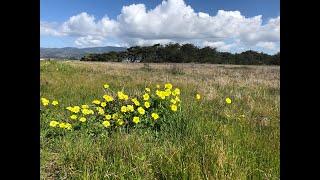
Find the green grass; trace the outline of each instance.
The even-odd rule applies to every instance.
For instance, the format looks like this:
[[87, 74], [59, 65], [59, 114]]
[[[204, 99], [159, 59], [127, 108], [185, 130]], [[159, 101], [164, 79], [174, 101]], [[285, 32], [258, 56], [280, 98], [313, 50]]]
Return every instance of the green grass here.
[[[62, 112], [67, 105], [78, 105], [89, 103], [94, 99], [103, 95], [102, 85], [107, 82], [115, 89], [125, 88], [129, 95], [138, 94], [147, 86], [152, 86], [169, 81], [175, 86], [181, 88], [182, 109], [181, 113], [171, 118], [171, 123], [166, 125], [159, 131], [148, 129], [134, 129], [129, 132], [118, 131], [102, 136], [93, 137], [84, 131], [76, 131], [60, 134], [52, 134], [52, 130], [47, 125], [52, 118], [51, 114], [41, 115], [41, 179], [280, 179], [279, 133], [279, 90], [279, 67], [268, 66], [237, 66], [191, 65], [185, 64], [179, 65], [179, 73], [169, 73], [174, 66], [158, 64], [150, 64], [147, 71], [143, 69], [144, 64], [98, 63], [68, 62], [50, 62], [42, 61], [41, 66], [41, 97], [59, 100], [60, 104], [56, 111]], [[194, 101], [194, 96], [197, 91], [203, 96], [201, 102]], [[226, 105], [224, 99], [229, 96], [233, 101], [231, 105]], [[238, 117], [245, 114], [244, 118]]]

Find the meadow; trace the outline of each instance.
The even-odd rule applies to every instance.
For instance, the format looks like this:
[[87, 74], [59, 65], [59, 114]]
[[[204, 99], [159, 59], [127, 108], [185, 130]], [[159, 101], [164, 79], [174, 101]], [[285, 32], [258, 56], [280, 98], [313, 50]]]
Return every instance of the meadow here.
[[[181, 90], [181, 109], [178, 116], [173, 116], [169, 121], [173, 123], [165, 124], [159, 132], [149, 128], [135, 128], [130, 131], [117, 131], [99, 136], [92, 136], [85, 131], [66, 131], [60, 134], [52, 134], [52, 127], [48, 126], [53, 117], [49, 115], [40, 115], [40, 143], [41, 179], [233, 179], [280, 179], [280, 66], [252, 66], [230, 65], [196, 64], [169, 64], [117, 63], [66, 61], [40, 61], [40, 96], [60, 102], [55, 108], [62, 112], [61, 119], [67, 116], [65, 108], [71, 105], [90, 104], [93, 99], [101, 98], [104, 93], [103, 84], [107, 83], [114, 89], [122, 89], [130, 95], [141, 94], [147, 86], [153, 90], [157, 84], [163, 84], [169, 82]], [[194, 98], [198, 92], [202, 98], [198, 101]], [[228, 96], [233, 102], [228, 105], [225, 100]]]

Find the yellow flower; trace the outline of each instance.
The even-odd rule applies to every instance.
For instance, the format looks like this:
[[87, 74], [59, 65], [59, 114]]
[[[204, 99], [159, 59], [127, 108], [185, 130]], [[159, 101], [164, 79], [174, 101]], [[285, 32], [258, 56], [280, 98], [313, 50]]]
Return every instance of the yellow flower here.
[[177, 111], [177, 106], [173, 104], [171, 106], [171, 110], [173, 111]]
[[133, 105], [127, 105], [127, 110], [131, 112], [135, 111], [134, 110], [134, 109]]
[[50, 105], [49, 104], [50, 101], [49, 100], [45, 98], [41, 98], [41, 101], [43, 105], [44, 106]]
[[151, 115], [154, 120], [158, 119], [159, 117], [160, 116], [156, 113], [152, 113]]
[[82, 114], [86, 115], [89, 114], [89, 110], [87, 109], [81, 109]]
[[109, 114], [104, 117], [108, 120], [112, 119], [111, 118], [111, 114], [110, 116]]
[[82, 122], [86, 122], [86, 118], [85, 117], [81, 117], [79, 120]]
[[156, 86], [159, 90], [160, 87], [161, 86], [157, 84]]
[[173, 95], [180, 95], [180, 89], [179, 88], [175, 88], [174, 92], [173, 90]]
[[80, 107], [78, 106], [70, 107], [70, 106], [66, 108], [68, 110], [74, 113], [78, 113], [80, 111]]
[[201, 97], [200, 94], [196, 94], [196, 99], [199, 100], [200, 100]]
[[106, 102], [101, 102], [101, 104], [99, 104], [103, 107], [106, 107]]
[[109, 121], [103, 121], [103, 123], [102, 124], [107, 128], [111, 126], [109, 125], [111, 125]]
[[104, 109], [100, 108], [102, 107], [97, 107], [96, 109], [98, 112], [98, 114], [103, 115], [104, 115], [105, 111], [104, 113]]
[[161, 91], [157, 90], [156, 93], [156, 95], [160, 97], [161, 99], [165, 99], [166, 95], [165, 97], [165, 91]]
[[179, 97], [177, 96], [176, 95], [175, 101], [180, 102], [181, 101]]
[[104, 84], [104, 88], [107, 89], [109, 88], [109, 86], [106, 82], [106, 84]]
[[128, 99], [128, 95], [125, 94], [121, 91], [120, 91], [116, 94], [118, 94], [118, 98], [121, 100], [127, 100]]
[[56, 121], [51, 121], [49, 125], [52, 127], [55, 127], [60, 124]]
[[172, 84], [170, 83], [166, 83], [165, 86], [166, 89], [172, 89]]
[[82, 105], [81, 108], [84, 109], [88, 109], [90, 107], [87, 105]]
[[166, 96], [170, 96], [171, 94], [171, 93], [170, 89], [166, 89], [164, 92], [165, 97]]
[[122, 119], [118, 119], [117, 122], [118, 125], [120, 126], [124, 124], [124, 121]]
[[138, 98], [133, 98], [132, 101], [136, 106], [140, 106], [140, 102], [136, 99]]
[[91, 103], [98, 105], [101, 103], [99, 100], [95, 100]]
[[119, 97], [122, 97], [123, 96], [123, 92], [122, 91], [118, 91], [117, 93]]
[[68, 123], [65, 124], [65, 129], [70, 130], [72, 129], [72, 125]]
[[90, 109], [82, 109], [81, 111], [83, 112], [81, 113], [85, 115], [94, 114], [94, 111]]
[[74, 106], [71, 111], [71, 112], [78, 113], [80, 111], [80, 107], [78, 106]]
[[150, 107], [150, 103], [149, 102], [145, 102], [144, 105], [147, 109], [148, 108]]
[[89, 114], [89, 110], [87, 109], [83, 109], [81, 110], [82, 114], [87, 115]]
[[72, 115], [71, 114], [70, 119], [75, 120], [77, 119], [77, 115]]
[[72, 129], [72, 125], [68, 123], [60, 123], [59, 126], [61, 128], [71, 130]]
[[121, 108], [121, 112], [127, 112], [127, 107], [126, 106], [122, 106]]
[[140, 119], [141, 118], [137, 117], [133, 117], [133, 122], [136, 124], [140, 122], [139, 118]]
[[113, 101], [113, 97], [108, 95], [104, 95], [103, 98], [108, 102], [109, 102]]
[[74, 109], [70, 106], [69, 105], [66, 109], [70, 111], [72, 111]]
[[62, 122], [63, 123], [59, 123], [59, 127], [61, 128], [65, 128], [66, 126], [66, 124]]
[[229, 98], [226, 98], [226, 102], [227, 104], [231, 104], [232, 102], [233, 101]]
[[114, 120], [118, 118], [118, 114], [116, 113], [115, 112], [112, 116], [112, 120], [113, 118]]
[[150, 97], [149, 94], [145, 93], [143, 96], [143, 98], [145, 101], [149, 100]]
[[145, 110], [141, 107], [140, 107], [137, 109], [140, 114], [144, 115], [145, 114]]
[[54, 100], [53, 102], [52, 100], [52, 105], [56, 106], [57, 104], [58, 106], [58, 101]]
[[93, 110], [89, 110], [90, 112], [90, 114], [94, 114], [94, 111]]
[[150, 88], [145, 88], [146, 91], [149, 92], [151, 91]]
[[178, 96], [175, 91], [172, 91], [172, 95], [174, 96]]
[[174, 99], [172, 99], [169, 101], [173, 104], [176, 104], [178, 102]]

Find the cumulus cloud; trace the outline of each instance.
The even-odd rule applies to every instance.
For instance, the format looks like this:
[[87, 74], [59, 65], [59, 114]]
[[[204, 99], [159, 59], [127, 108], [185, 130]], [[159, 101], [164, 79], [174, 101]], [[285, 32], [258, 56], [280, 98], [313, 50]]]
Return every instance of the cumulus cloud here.
[[[227, 51], [236, 45], [242, 45], [248, 47], [253, 47], [253, 46], [271, 49], [275, 47], [280, 40], [280, 16], [269, 20], [266, 24], [262, 24], [262, 16], [258, 15], [253, 17], [245, 17], [238, 11], [229, 11], [219, 10], [216, 14], [212, 16], [204, 12], [195, 12], [193, 8], [182, 0], [163, 0], [159, 5], [152, 9], [148, 10], [144, 4], [133, 4], [122, 8], [121, 12], [116, 19], [111, 19], [106, 16], [97, 21], [95, 17], [84, 12], [71, 17], [65, 22], [58, 27], [54, 27], [47, 24], [40, 24], [40, 29], [42, 34], [55, 36], [64, 35], [73, 36], [77, 38], [75, 44], [80, 46], [88, 46], [101, 44], [105, 40], [109, 38], [116, 38], [120, 44], [135, 45], [148, 45], [156, 43], [180, 42], [200, 42], [197, 44], [215, 47], [223, 51]], [[235, 41], [233, 43], [226, 44], [226, 39]]]
[[64, 22], [62, 26], [62, 31], [72, 36], [83, 36], [92, 35], [97, 33], [97, 24], [95, 23], [95, 19], [93, 15], [90, 15], [84, 12], [77, 15], [70, 17], [68, 21]]
[[280, 41], [280, 17], [278, 17], [276, 18], [270, 19], [266, 25], [260, 26], [259, 27], [257, 30], [253, 31], [252, 30], [241, 32], [240, 37], [241, 40], [246, 43], [249, 44], [253, 45], [258, 43], [261, 42], [276, 42]]
[[94, 16], [88, 14], [85, 12], [80, 13], [80, 14], [70, 17], [68, 21], [64, 22], [61, 29], [63, 32], [72, 36], [87, 36], [89, 35], [94, 36], [98, 36], [107, 37], [117, 32], [117, 24], [118, 23], [113, 20], [111, 20], [106, 16], [101, 19], [102, 20], [96, 21]]
[[58, 29], [58, 25], [56, 23], [52, 23], [41, 21], [40, 22], [40, 35], [57, 36], [61, 36], [65, 35], [60, 31], [62, 30]]
[[105, 37], [100, 36], [96, 36], [88, 35], [86, 36], [77, 38], [75, 41], [75, 43], [77, 46], [84, 47], [93, 47], [102, 45], [104, 38]]

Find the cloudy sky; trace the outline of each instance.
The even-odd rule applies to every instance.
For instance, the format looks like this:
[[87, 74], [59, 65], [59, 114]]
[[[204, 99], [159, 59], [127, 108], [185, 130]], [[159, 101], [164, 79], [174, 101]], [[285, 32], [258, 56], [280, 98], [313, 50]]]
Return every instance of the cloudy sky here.
[[41, 0], [40, 17], [40, 47], [81, 47], [114, 46], [151, 45], [157, 43], [165, 44], [170, 42], [187, 43], [192, 43], [200, 47], [208, 46], [215, 47], [220, 51], [239, 52], [250, 50], [262, 51], [269, 54], [273, 54], [279, 51], [280, 37], [280, 15], [279, 0], [165, 0], [66, 0]]

